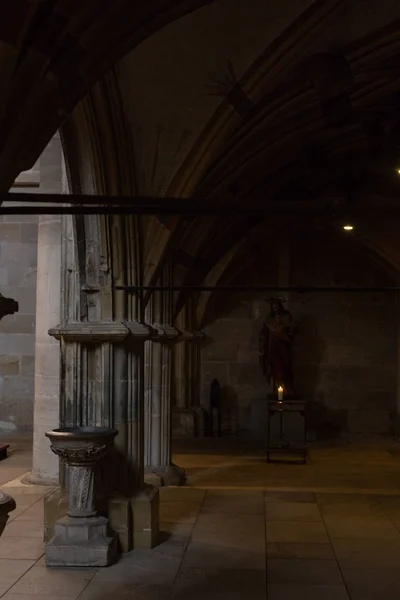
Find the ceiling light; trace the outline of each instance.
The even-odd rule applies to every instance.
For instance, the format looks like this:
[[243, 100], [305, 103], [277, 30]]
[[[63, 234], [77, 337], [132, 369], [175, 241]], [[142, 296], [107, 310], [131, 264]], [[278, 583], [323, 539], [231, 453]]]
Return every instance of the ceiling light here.
[[346, 225], [344, 225], [343, 228], [345, 231], [352, 231], [354, 228], [354, 226], [349, 224]]
[[397, 174], [399, 174], [400, 176], [400, 168], [397, 168], [396, 170]]

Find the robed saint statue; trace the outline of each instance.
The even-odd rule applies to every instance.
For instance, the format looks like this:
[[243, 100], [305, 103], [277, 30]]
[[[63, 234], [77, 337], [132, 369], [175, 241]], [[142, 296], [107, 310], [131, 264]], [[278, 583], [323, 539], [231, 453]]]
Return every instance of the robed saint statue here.
[[270, 311], [263, 324], [259, 339], [259, 348], [260, 364], [269, 384], [274, 392], [282, 385], [285, 394], [289, 396], [295, 396], [292, 356], [292, 347], [294, 331], [293, 326], [293, 321], [291, 313], [283, 307], [284, 298], [278, 297], [274, 297], [267, 300], [270, 307]]

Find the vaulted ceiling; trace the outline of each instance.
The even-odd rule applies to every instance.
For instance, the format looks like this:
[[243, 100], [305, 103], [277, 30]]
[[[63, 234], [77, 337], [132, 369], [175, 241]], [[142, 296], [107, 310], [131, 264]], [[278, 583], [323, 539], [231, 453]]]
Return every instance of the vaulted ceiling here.
[[[3, 7], [0, 34], [3, 44], [0, 138], [0, 184], [9, 187], [18, 171], [29, 167], [56, 129], [64, 122], [62, 132], [75, 191], [129, 195], [178, 196], [238, 207], [249, 206], [267, 208], [270, 216], [262, 222], [251, 217], [172, 219], [143, 217], [140, 221], [144, 246], [145, 283], [156, 283], [167, 259], [173, 259], [178, 283], [214, 283], [227, 280], [255, 258], [258, 246], [273, 242], [279, 231], [288, 231], [304, 218], [319, 218], [335, 226], [343, 215], [356, 215], [358, 239], [391, 264], [400, 266], [400, 248], [393, 210], [397, 210], [400, 181], [396, 168], [400, 161], [400, 6], [397, 0], [254, 0], [174, 1], [149, 0], [145, 2], [93, 0], [14, 0]], [[184, 293], [177, 298], [177, 311], [185, 302]]]

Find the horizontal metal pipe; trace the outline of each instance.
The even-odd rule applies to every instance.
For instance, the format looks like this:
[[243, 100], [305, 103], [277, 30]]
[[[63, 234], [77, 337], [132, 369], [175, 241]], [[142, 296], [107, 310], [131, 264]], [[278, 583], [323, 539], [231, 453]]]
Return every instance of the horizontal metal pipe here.
[[[84, 206], [80, 205], [60, 206], [31, 206], [18, 205], [10, 206], [0, 205], [0, 215], [106, 215], [119, 214], [173, 216], [193, 217], [202, 216], [224, 216], [229, 217], [234, 215], [266, 219], [273, 216], [307, 216], [344, 217], [348, 220], [359, 215], [363, 216], [370, 215], [376, 219], [376, 208], [370, 207], [359, 207], [359, 210], [351, 210], [330, 206], [300, 206], [295, 202], [292, 206], [284, 205], [271, 206], [262, 210], [258, 209], [243, 209], [220, 207], [209, 207], [189, 206], [185, 208], [177, 206], [147, 205], [92, 205]], [[400, 217], [400, 206], [398, 207], [386, 207], [384, 217]]]
[[[356, 214], [364, 215], [370, 211], [376, 219], [376, 210], [378, 205], [381, 211], [384, 205], [386, 217], [390, 212], [400, 215], [400, 207], [390, 200], [382, 205], [382, 200], [379, 204], [364, 202], [357, 206], [350, 207], [337, 200], [319, 201], [300, 201], [296, 202], [282, 201], [261, 202], [259, 198], [248, 198], [248, 208], [230, 203], [220, 204], [199, 198], [170, 198], [148, 197], [107, 196], [48, 194], [10, 193], [0, 195], [0, 214], [6, 215], [23, 214], [54, 215], [60, 214], [130, 214], [199, 216], [210, 215], [222, 216], [241, 215], [259, 217], [267, 217], [273, 215], [302, 215], [306, 213], [320, 215], [346, 214], [346, 218]], [[263, 208], [253, 208], [259, 204]], [[5, 202], [13, 205], [4, 205]]]
[[300, 294], [318, 292], [358, 292], [362, 293], [373, 292], [400, 292], [400, 286], [380, 287], [366, 287], [308, 286], [267, 286], [263, 285], [237, 286], [232, 285], [228, 286], [194, 286], [116, 286], [116, 290], [124, 291], [128, 293], [133, 293], [145, 291], [178, 292], [183, 291], [226, 292], [291, 292]]

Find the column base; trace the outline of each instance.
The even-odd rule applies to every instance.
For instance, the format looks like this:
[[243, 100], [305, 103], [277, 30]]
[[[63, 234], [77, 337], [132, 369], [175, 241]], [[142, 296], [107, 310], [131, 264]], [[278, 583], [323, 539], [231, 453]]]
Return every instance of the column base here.
[[58, 488], [49, 492], [44, 498], [44, 540], [47, 544], [53, 537], [56, 522], [67, 515], [68, 501], [67, 492], [62, 492], [61, 488]]
[[31, 471], [25, 475], [21, 479], [22, 483], [34, 485], [39, 485], [51, 487], [58, 486], [59, 482], [58, 476], [53, 478], [46, 478], [42, 477], [39, 473], [35, 473], [35, 471]]
[[[151, 486], [146, 486], [130, 498], [116, 496], [110, 499], [108, 505], [108, 514], [110, 527], [118, 536], [120, 550], [124, 553], [129, 552], [136, 548], [143, 548], [150, 549], [157, 545], [159, 540], [159, 494], [158, 489]], [[58, 488], [47, 495], [44, 500], [44, 534], [45, 542], [49, 542], [54, 537], [56, 522], [66, 516], [68, 505], [67, 495]]]
[[45, 550], [45, 560], [46, 566], [53, 567], [103, 567], [108, 566], [116, 562], [118, 555], [118, 537], [114, 534], [110, 534], [108, 527], [108, 519], [101, 517], [82, 518], [82, 519], [66, 517], [56, 522], [54, 529], [55, 535], [47, 544]]
[[159, 466], [147, 466], [145, 472], [145, 482], [156, 487], [171, 486], [185, 486], [187, 479], [187, 475], [184, 469], [176, 465], [172, 464], [171, 465]]
[[159, 493], [158, 488], [145, 485], [143, 489], [138, 491], [131, 499], [131, 507], [133, 523], [133, 544], [134, 548], [142, 548], [153, 549], [159, 542]]

